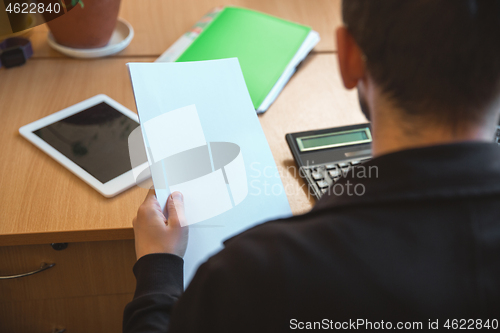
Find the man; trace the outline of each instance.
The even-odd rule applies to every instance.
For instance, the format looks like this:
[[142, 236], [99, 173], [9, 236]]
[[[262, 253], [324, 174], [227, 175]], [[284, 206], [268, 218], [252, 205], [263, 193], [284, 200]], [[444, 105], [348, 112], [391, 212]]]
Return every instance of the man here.
[[381, 328], [444, 329], [455, 320], [482, 320], [480, 325], [490, 325], [500, 316], [500, 149], [493, 141], [500, 109], [500, 0], [343, 0], [344, 27], [337, 30], [338, 57], [343, 81], [347, 89], [358, 88], [362, 108], [372, 122], [374, 159], [365, 165], [377, 167], [378, 174], [368, 179], [355, 179], [351, 173], [339, 182], [362, 183], [366, 190], [364, 196], [325, 195], [308, 214], [262, 224], [227, 241], [223, 250], [203, 264], [182, 297], [182, 258], [187, 242], [187, 229], [179, 227], [179, 219], [183, 219], [182, 196], [175, 192], [168, 202], [168, 221], [164, 218], [152, 191], [140, 208], [134, 224], [138, 261], [133, 269], [137, 279], [137, 290], [133, 301], [125, 309], [124, 332], [250, 332], [280, 332], [298, 329]]

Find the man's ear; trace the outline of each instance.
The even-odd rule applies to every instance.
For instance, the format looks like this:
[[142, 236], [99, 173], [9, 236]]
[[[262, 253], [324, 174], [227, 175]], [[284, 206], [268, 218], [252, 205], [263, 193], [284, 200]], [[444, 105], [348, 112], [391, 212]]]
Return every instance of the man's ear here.
[[356, 87], [358, 83], [358, 81], [365, 77], [366, 71], [366, 66], [363, 54], [353, 37], [345, 26], [341, 26], [337, 30], [336, 34], [337, 38], [337, 45], [339, 66], [344, 85], [348, 89], [352, 89]]

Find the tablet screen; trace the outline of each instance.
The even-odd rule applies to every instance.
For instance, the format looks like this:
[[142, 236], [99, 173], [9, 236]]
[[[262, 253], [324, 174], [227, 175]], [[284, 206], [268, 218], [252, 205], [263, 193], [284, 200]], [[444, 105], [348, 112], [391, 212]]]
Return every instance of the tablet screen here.
[[128, 135], [140, 124], [103, 102], [85, 110], [35, 131], [33, 133], [39, 137], [101, 182], [105, 183], [123, 174], [131, 169], [128, 146]]

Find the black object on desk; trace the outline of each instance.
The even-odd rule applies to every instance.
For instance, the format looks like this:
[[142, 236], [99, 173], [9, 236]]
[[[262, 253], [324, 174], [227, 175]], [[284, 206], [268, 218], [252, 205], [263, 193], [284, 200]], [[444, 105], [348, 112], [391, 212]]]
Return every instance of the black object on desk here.
[[299, 168], [300, 175], [307, 180], [311, 191], [318, 199], [326, 192], [328, 187], [340, 178], [342, 174], [348, 172], [350, 168], [371, 159], [372, 155], [371, 146], [372, 138], [369, 123], [350, 126], [304, 132], [287, 134], [286, 139], [296, 162]]
[[33, 54], [31, 42], [27, 39], [18, 37], [13, 37], [5, 40], [0, 43], [0, 67], [4, 66], [5, 68], [9, 68], [23, 65]]

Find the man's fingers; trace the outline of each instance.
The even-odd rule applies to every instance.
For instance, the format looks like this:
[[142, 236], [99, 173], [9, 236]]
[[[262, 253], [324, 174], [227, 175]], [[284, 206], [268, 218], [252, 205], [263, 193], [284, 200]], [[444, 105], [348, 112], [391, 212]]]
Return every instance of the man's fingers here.
[[161, 211], [160, 205], [156, 198], [155, 191], [156, 190], [153, 189], [149, 190], [147, 195], [144, 201], [139, 208], [137, 214], [137, 216], [147, 216], [153, 213], [156, 214], [160, 213], [160, 215], [163, 215]]
[[168, 224], [173, 227], [181, 227], [187, 225], [185, 215], [183, 196], [180, 192], [173, 192], [168, 198], [166, 207], [168, 216]]
[[159, 209], [160, 207], [156, 197], [155, 191], [154, 189], [150, 189], [142, 205], [142, 206], [149, 207], [154, 207], [155, 209]]
[[148, 192], [146, 197], [144, 201], [145, 202], [147, 202], [149, 200], [154, 199], [152, 198], [156, 199], [156, 196], [154, 188], [151, 188]]

